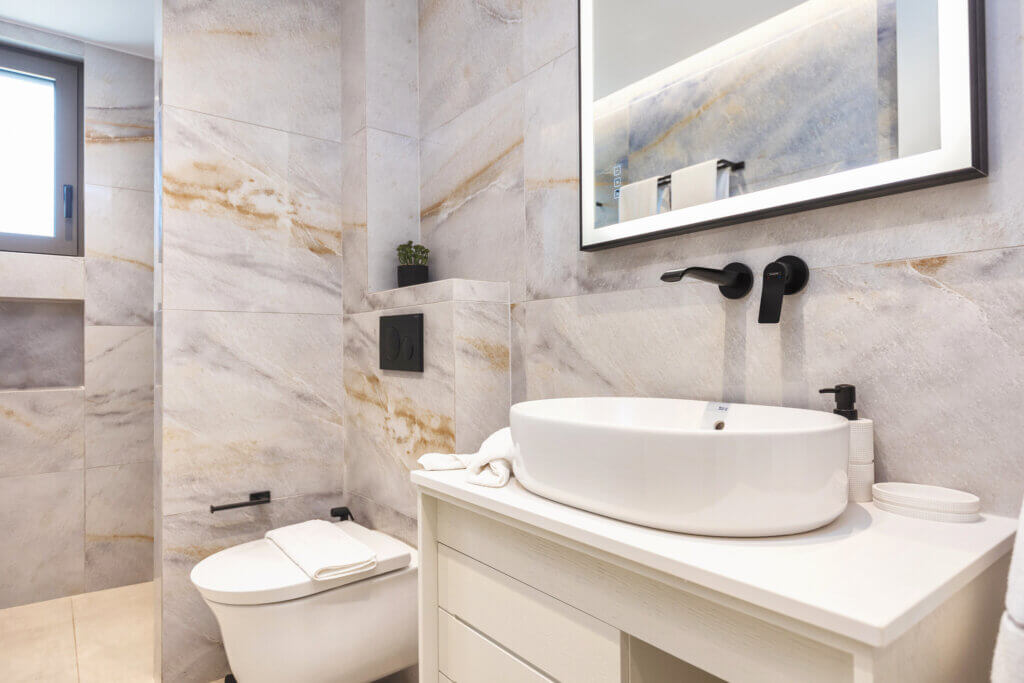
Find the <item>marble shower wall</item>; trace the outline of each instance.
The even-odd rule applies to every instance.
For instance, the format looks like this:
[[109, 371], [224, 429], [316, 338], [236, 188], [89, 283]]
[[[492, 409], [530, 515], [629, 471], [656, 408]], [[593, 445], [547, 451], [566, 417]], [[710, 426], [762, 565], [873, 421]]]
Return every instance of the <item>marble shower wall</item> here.
[[[875, 420], [878, 477], [972, 489], [992, 513], [1016, 514], [1024, 487], [1024, 466], [1019, 447], [1019, 418], [1011, 410], [1024, 387], [1024, 356], [1019, 331], [1024, 302], [1019, 292], [1024, 271], [1024, 200], [1018, 188], [1024, 165], [1019, 112], [1024, 108], [1023, 45], [1024, 9], [1017, 3], [988, 3], [987, 39], [991, 177], [593, 253], [578, 251], [577, 20], [574, 0], [510, 0], [486, 3], [420, 0], [420, 122], [424, 141], [434, 135], [465, 152], [436, 183], [424, 172], [421, 208], [426, 226], [444, 206], [444, 221], [423, 236], [438, 257], [437, 269], [459, 277], [485, 269], [511, 281], [513, 401], [586, 394], [647, 395], [758, 402], [829, 409], [816, 389], [843, 381], [857, 384], [861, 413]], [[756, 324], [760, 285], [744, 300], [729, 303], [703, 283], [661, 285], [660, 272], [685, 265], [720, 266], [739, 259], [758, 271], [771, 261], [789, 252], [803, 257], [812, 268], [809, 288], [785, 302], [781, 326]]]
[[[159, 294], [160, 350], [158, 530], [160, 670], [164, 681], [205, 683], [225, 676], [228, 667], [216, 621], [187, 577], [196, 562], [228, 546], [261, 537], [268, 529], [313, 518], [329, 519], [329, 509], [346, 501], [342, 489], [344, 427], [343, 346], [344, 281], [342, 176], [346, 118], [341, 107], [344, 2], [313, 0], [297, 5], [269, 0], [220, 0], [206, 3], [166, 0], [162, 4], [160, 134], [162, 202], [161, 287]], [[258, 490], [271, 490], [271, 505], [210, 513], [209, 505], [239, 501]]]
[[152, 351], [153, 61], [0, 21], [0, 40], [66, 56], [83, 62], [84, 138], [84, 253], [79, 258], [0, 252], [0, 487], [4, 501], [0, 527], [0, 608], [152, 579], [153, 356]]

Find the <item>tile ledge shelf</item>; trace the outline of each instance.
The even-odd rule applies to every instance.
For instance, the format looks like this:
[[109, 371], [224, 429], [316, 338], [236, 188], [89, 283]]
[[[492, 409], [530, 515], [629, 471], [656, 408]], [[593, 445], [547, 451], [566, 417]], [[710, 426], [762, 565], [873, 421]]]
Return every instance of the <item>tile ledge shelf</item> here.
[[374, 310], [380, 310], [410, 306], [452, 301], [496, 303], [510, 303], [509, 282], [482, 281], [453, 278], [435, 281], [399, 288], [369, 293], [366, 296], [367, 301]]
[[0, 252], [0, 300], [85, 301], [85, 281], [84, 258], [15, 252]]

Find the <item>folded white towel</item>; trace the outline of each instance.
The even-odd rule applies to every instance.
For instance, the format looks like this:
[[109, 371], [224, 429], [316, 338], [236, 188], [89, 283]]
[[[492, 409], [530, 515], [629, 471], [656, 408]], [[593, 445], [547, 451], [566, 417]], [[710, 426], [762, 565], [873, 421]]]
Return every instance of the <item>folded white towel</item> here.
[[729, 182], [730, 172], [728, 168], [719, 169], [717, 159], [692, 165], [675, 171], [670, 174], [671, 182], [671, 208], [675, 210], [716, 201], [729, 196]]
[[318, 581], [325, 581], [372, 570], [376, 567], [377, 559], [375, 551], [330, 522], [322, 520], [312, 520], [268, 531], [265, 535], [311, 578]]
[[653, 176], [624, 186], [620, 190], [618, 209], [618, 217], [620, 222], [625, 222], [631, 220], [658, 214], [658, 176]]
[[1020, 683], [1024, 670], [1024, 628], [1018, 625], [1004, 612], [1001, 621], [993, 661], [991, 675], [991, 683]]
[[513, 451], [513, 445], [510, 428], [506, 427], [495, 432], [484, 441], [476, 454], [451, 454], [429, 453], [419, 457], [418, 462], [427, 470], [440, 470], [467, 469], [467, 482], [490, 487], [502, 487], [507, 484], [511, 475], [511, 462]]
[[1006, 611], [1017, 624], [1024, 624], [1024, 502], [1022, 502], [1022, 511], [1015, 542], [1008, 579], [1008, 584], [1005, 605]]

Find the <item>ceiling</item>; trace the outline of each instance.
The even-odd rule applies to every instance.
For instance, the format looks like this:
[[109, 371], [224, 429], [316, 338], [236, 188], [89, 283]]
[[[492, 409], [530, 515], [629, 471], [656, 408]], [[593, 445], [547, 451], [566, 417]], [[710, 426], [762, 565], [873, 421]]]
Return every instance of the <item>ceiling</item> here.
[[147, 57], [153, 57], [154, 33], [154, 14], [156, 2], [152, 0], [0, 0], [0, 18], [47, 31], [110, 47], [114, 49]]

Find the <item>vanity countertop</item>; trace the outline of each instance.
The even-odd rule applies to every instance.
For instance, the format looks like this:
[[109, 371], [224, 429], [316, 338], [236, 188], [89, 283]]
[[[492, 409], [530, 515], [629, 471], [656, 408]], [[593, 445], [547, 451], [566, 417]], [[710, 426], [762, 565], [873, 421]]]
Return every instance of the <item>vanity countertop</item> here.
[[980, 522], [963, 524], [931, 522], [883, 512], [871, 504], [851, 504], [835, 522], [818, 530], [793, 536], [748, 539], [703, 537], [657, 530], [614, 520], [542, 498], [525, 490], [515, 478], [505, 488], [493, 489], [467, 483], [464, 470], [440, 472], [413, 471], [411, 480], [426, 493], [459, 504], [467, 504], [649, 568], [876, 647], [888, 645], [1011, 550], [1018, 520], [985, 514]]

